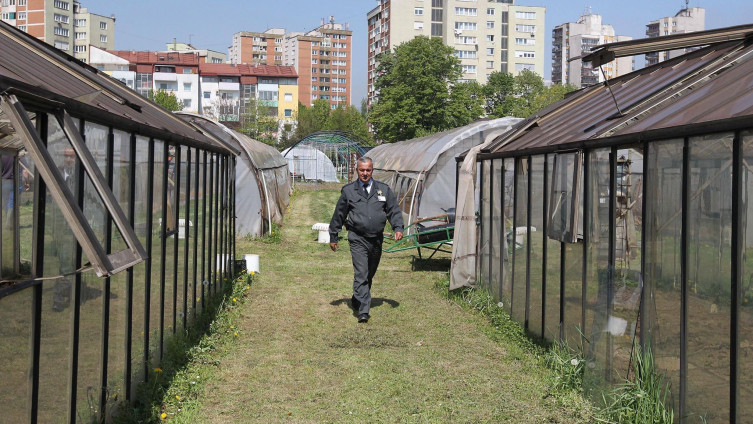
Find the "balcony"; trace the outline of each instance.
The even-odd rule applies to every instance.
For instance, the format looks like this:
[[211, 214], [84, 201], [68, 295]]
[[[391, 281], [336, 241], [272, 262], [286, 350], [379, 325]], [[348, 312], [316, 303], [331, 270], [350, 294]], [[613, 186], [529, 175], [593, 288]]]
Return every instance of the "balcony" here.
[[218, 89], [221, 91], [233, 92], [237, 92], [240, 91], [240, 83], [236, 82], [219, 82], [218, 85], [219, 83]]

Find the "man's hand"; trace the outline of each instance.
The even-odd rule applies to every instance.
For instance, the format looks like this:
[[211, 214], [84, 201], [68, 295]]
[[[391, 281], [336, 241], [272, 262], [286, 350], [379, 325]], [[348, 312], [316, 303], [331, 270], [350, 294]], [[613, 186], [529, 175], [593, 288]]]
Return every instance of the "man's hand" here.
[[394, 240], [397, 241], [401, 240], [403, 237], [403, 233], [401, 232], [395, 232], [394, 235]]
[[332, 250], [333, 251], [337, 251], [339, 247], [339, 244], [336, 242], [330, 242], [330, 246]]

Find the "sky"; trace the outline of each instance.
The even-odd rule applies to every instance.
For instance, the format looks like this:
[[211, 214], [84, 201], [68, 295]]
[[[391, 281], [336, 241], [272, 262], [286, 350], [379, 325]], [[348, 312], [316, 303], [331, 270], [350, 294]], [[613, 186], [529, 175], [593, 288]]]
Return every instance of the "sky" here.
[[[81, 0], [82, 6], [87, 7], [90, 12], [105, 16], [116, 15], [115, 48], [119, 50], [160, 51], [175, 39], [179, 42], [189, 42], [199, 49], [208, 49], [226, 53], [232, 42], [233, 34], [240, 31], [262, 32], [270, 28], [284, 28], [289, 32], [305, 32], [316, 28], [332, 14], [336, 23], [346, 24], [353, 33], [352, 105], [360, 106], [361, 99], [366, 97], [367, 25], [366, 14], [379, 4], [376, 0], [275, 0], [271, 1], [233, 0]], [[652, 20], [673, 15], [685, 6], [685, 0], [580, 1], [576, 0], [515, 0], [516, 5], [546, 7], [546, 46], [545, 79], [551, 79], [551, 34], [554, 27], [566, 22], [574, 22], [589, 8], [593, 13], [602, 15], [602, 23], [612, 25], [617, 34], [645, 38], [645, 26]], [[711, 29], [753, 23], [753, 0], [690, 0], [689, 7], [702, 7], [706, 9], [706, 29]]]

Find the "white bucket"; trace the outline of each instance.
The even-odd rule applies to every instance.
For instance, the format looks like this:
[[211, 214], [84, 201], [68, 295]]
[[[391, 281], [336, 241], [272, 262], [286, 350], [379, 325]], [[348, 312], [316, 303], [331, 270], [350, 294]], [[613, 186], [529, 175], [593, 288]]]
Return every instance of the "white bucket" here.
[[318, 231], [318, 243], [322, 243], [326, 244], [330, 243], [329, 227], [329, 223], [317, 223], [312, 226], [312, 229]]
[[255, 254], [246, 254], [243, 256], [246, 263], [246, 268], [247, 272], [253, 272], [257, 273], [260, 271], [259, 266], [259, 255]]

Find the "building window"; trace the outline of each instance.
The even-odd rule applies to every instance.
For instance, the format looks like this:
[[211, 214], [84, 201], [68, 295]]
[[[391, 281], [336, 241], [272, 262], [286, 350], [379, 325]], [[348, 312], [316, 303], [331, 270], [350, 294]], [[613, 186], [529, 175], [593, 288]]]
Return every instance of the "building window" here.
[[183, 91], [191, 91], [191, 83], [183, 83]]
[[415, 7], [414, 10], [414, 15], [423, 15], [423, 8], [421, 7]]
[[86, 25], [86, 19], [75, 19], [74, 22], [74, 26], [79, 27], [87, 26]]
[[75, 39], [78, 40], [85, 40], [87, 37], [87, 33], [85, 32], [75, 32]]
[[455, 14], [458, 16], [477, 16], [477, 9], [475, 8], [470, 8], [456, 7], [455, 10]]
[[535, 52], [531, 51], [515, 51], [515, 57], [518, 58], [535, 58]]
[[536, 66], [533, 64], [528, 64], [516, 63], [515, 66], [516, 71], [519, 72], [523, 70], [535, 71], [534, 67]]
[[462, 65], [462, 72], [465, 74], [475, 74], [477, 73], [477, 69], [476, 65]]
[[535, 39], [527, 38], [516, 38], [515, 40], [515, 44], [518, 45], [535, 45]]
[[63, 15], [61, 15], [56, 13], [55, 15], [54, 13], [54, 21], [66, 24], [70, 23], [69, 22], [69, 16]]
[[183, 74], [191, 74], [193, 73], [191, 68], [183, 68]]
[[414, 24], [414, 29], [417, 30], [422, 30], [424, 26], [424, 23], [419, 21], [415, 21]]
[[107, 22], [100, 22], [100, 30], [107, 30], [108, 27]]
[[17, 28], [21, 31], [26, 32], [26, 25], [19, 25]]
[[54, 43], [54, 47], [61, 50], [66, 51], [70, 50], [69, 43], [66, 42], [56, 41]]
[[212, 94], [208, 91], [204, 91], [203, 94], [203, 98], [206, 99], [210, 99], [211, 95]]
[[493, 69], [494, 67], [494, 61], [486, 61], [486, 68], [489, 69]]
[[314, 58], [313, 57], [311, 63], [314, 64], [318, 64], [318, 59]]
[[54, 7], [60, 9], [65, 10], [69, 10], [70, 8], [70, 6], [68, 2], [60, 0], [54, 0]]
[[487, 8], [487, 15], [495, 15], [495, 9], [493, 8]]
[[486, 41], [489, 42], [494, 42], [494, 35], [487, 35], [486, 37]]
[[18, 12], [17, 15], [17, 19], [20, 20], [26, 20], [27, 18], [27, 12]]
[[536, 18], [536, 12], [530, 12], [516, 11], [515, 14], [516, 19], [520, 19], [535, 20]]
[[69, 35], [69, 30], [61, 27], [54, 27], [54, 31], [53, 29], [54, 34], [59, 36], [68, 37]]
[[489, 29], [493, 29], [494, 27], [494, 21], [487, 21], [486, 24], [486, 28]]
[[293, 97], [292, 93], [285, 93], [284, 96], [284, 101], [288, 102], [292, 102], [293, 101]]
[[458, 39], [458, 43], [461, 44], [477, 44], [477, 37], [471, 36], [459, 36]]
[[285, 109], [284, 112], [284, 116], [287, 117], [292, 117], [292, 109]]
[[455, 24], [455, 29], [458, 30], [477, 30], [477, 24], [474, 22], [468, 22], [456, 21]]
[[486, 50], [486, 54], [489, 55], [494, 55], [494, 48], [487, 48]]
[[74, 48], [74, 52], [79, 53], [85, 53], [87, 50], [87, 45], [75, 45]]
[[516, 24], [516, 31], [519, 32], [535, 33], [536, 31], [536, 27], [537, 26], [533, 25]]
[[458, 58], [461, 59], [475, 59], [477, 56], [477, 52], [474, 50], [457, 50], [455, 53]]
[[108, 39], [107, 40], [107, 35], [102, 34], [101, 36], [100, 34], [100, 42], [105, 43], [107, 43]]

